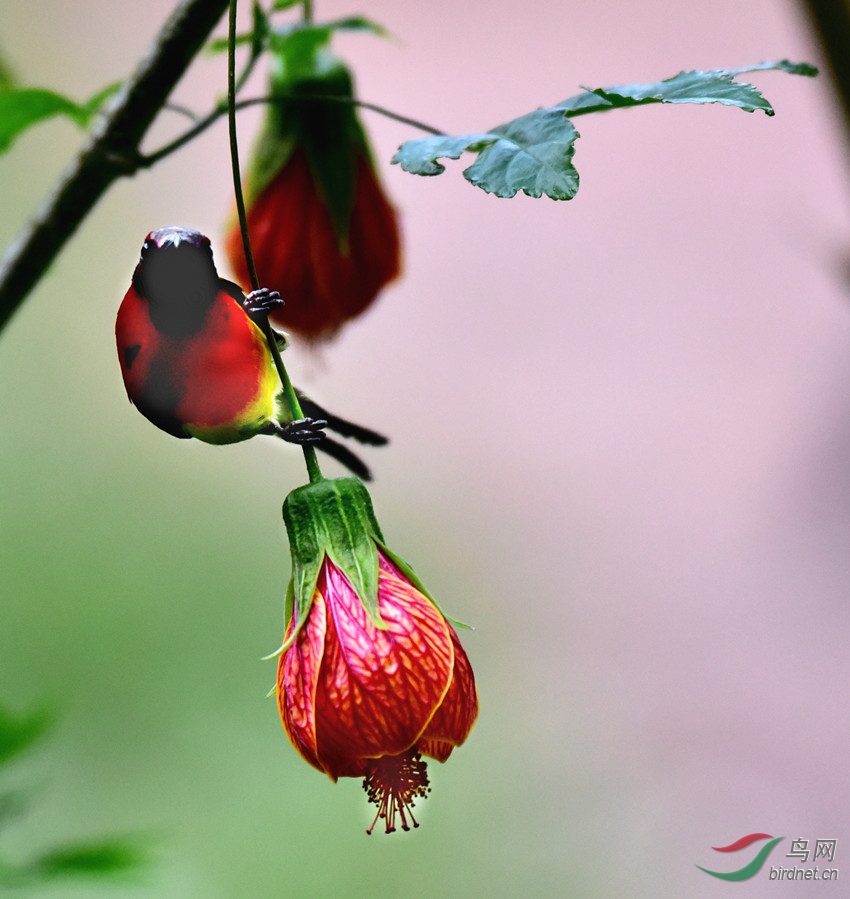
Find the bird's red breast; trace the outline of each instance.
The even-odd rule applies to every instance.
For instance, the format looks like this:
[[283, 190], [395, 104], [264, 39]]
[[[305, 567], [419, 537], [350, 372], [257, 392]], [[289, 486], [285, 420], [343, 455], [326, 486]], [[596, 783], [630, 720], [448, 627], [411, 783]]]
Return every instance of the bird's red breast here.
[[116, 337], [120, 364], [128, 397], [150, 421], [167, 432], [180, 437], [194, 436], [208, 443], [232, 443], [252, 437], [277, 414], [276, 397], [281, 387], [263, 333], [230, 294], [220, 290], [196, 332], [178, 337], [161, 334], [151, 320], [147, 301], [131, 286], [123, 300], [116, 320]]

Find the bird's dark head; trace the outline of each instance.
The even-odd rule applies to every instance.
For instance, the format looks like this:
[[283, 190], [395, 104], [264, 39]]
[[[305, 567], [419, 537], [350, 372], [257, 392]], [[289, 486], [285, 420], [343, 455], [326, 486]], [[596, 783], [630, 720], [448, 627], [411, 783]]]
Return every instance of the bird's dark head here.
[[194, 229], [176, 226], [169, 226], [149, 232], [143, 244], [140, 259], [133, 277], [133, 287], [150, 305], [152, 315], [160, 319], [157, 326], [170, 333], [185, 332], [197, 326], [198, 319], [203, 316], [216, 297], [219, 283], [209, 239]]

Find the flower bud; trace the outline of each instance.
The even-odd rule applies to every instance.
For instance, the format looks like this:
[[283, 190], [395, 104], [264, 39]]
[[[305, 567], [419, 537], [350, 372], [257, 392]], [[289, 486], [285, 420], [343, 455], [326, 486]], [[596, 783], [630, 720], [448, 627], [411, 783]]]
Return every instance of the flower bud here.
[[372, 510], [371, 499], [362, 483], [351, 478], [321, 481], [293, 491], [283, 505], [293, 558], [293, 575], [287, 601], [288, 626], [278, 665], [277, 698], [283, 725], [293, 745], [308, 762], [335, 781], [342, 776], [363, 777], [368, 798], [379, 807], [369, 832], [382, 817], [386, 832], [417, 825], [411, 808], [429, 789], [424, 755], [442, 762], [465, 741], [477, 717], [478, 703], [472, 668], [454, 630], [407, 564], [386, 548]]
[[[268, 105], [263, 129], [254, 150], [247, 180], [247, 210], [248, 230], [260, 282], [280, 292], [286, 304], [271, 314], [272, 320], [310, 340], [331, 338], [344, 322], [362, 313], [400, 270], [400, 240], [395, 210], [385, 197], [373, 165], [368, 143], [351, 101], [353, 97], [352, 78], [347, 68], [323, 48], [309, 67], [291, 71], [283, 57], [272, 56], [271, 94], [281, 99]], [[226, 249], [237, 280], [246, 285], [249, 281], [238, 223], [233, 224], [226, 238]]]

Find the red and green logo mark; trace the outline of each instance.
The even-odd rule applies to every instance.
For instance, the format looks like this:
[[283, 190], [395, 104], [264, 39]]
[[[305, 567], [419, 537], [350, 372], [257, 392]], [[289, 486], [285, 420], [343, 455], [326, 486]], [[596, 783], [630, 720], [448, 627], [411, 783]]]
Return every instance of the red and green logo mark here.
[[773, 838], [770, 834], [762, 833], [753, 833], [744, 836], [729, 845], [722, 847], [711, 847], [717, 852], [736, 852], [764, 839], [769, 840], [749, 863], [737, 870], [729, 872], [718, 872], [696, 865], [700, 870], [714, 877], [729, 881], [742, 881], [752, 878], [760, 871], [769, 855], [775, 847], [784, 837]]

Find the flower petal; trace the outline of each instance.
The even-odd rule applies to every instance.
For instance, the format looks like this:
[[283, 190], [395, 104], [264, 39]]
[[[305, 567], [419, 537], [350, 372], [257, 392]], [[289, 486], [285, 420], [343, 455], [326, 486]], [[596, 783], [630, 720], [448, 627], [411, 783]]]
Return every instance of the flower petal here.
[[468, 736], [477, 718], [478, 712], [478, 700], [472, 667], [455, 631], [449, 626], [454, 652], [454, 665], [452, 682], [440, 706], [426, 728], [418, 744], [419, 752], [444, 763], [454, 747], [462, 744]]
[[378, 590], [379, 611], [387, 629], [378, 628], [370, 619], [349, 582], [334, 564], [326, 559], [317, 588], [323, 595], [329, 611], [324, 655], [316, 696], [316, 746], [324, 770], [339, 777], [355, 760], [400, 754], [414, 745], [441, 703], [450, 684], [455, 655], [449, 627], [436, 607], [381, 555]]
[[[320, 594], [314, 598], [307, 621], [300, 631], [295, 641], [285, 653], [281, 655], [278, 666], [277, 697], [279, 710], [284, 727], [293, 745], [310, 764], [322, 771], [326, 771], [318, 756], [316, 737], [315, 697], [320, 667], [322, 663], [327, 625], [327, 612], [324, 599]], [[294, 618], [290, 622], [286, 637], [294, 624]]]

